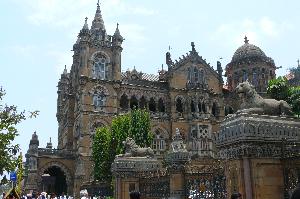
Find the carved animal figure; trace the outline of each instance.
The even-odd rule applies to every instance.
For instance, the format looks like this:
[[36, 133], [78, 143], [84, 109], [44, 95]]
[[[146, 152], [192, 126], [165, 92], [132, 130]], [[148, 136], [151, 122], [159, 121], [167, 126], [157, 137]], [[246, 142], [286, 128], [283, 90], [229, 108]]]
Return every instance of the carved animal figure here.
[[127, 137], [125, 141], [123, 143], [125, 146], [125, 155], [124, 153], [123, 157], [154, 157], [154, 153], [152, 149], [150, 147], [146, 148], [141, 148], [143, 147], [138, 146], [132, 138]]
[[236, 87], [236, 91], [240, 98], [242, 98], [243, 102], [240, 108], [242, 109], [237, 112], [253, 113], [257, 114], [276, 115], [292, 115], [291, 107], [285, 101], [281, 100], [280, 101], [273, 99], [265, 99], [260, 96], [255, 90], [253, 85], [251, 85], [248, 81], [244, 81], [246, 82], [241, 83]]

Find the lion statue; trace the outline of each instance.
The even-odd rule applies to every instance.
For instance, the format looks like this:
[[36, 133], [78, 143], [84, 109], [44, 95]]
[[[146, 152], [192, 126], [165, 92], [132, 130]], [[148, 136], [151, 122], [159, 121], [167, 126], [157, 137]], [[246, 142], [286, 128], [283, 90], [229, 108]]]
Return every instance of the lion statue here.
[[252, 85], [247, 81], [241, 83], [236, 87], [236, 91], [240, 98], [242, 98], [241, 110], [238, 111], [238, 113], [253, 113], [257, 114], [276, 115], [292, 115], [291, 107], [289, 106], [287, 102], [282, 100], [278, 101], [274, 99], [265, 99], [260, 96], [255, 90], [253, 85]]
[[125, 146], [125, 154], [120, 156], [123, 157], [154, 157], [154, 153], [152, 149], [150, 147], [146, 148], [143, 148], [139, 146], [135, 143], [134, 139], [127, 137], [125, 141], [123, 141], [123, 143]]

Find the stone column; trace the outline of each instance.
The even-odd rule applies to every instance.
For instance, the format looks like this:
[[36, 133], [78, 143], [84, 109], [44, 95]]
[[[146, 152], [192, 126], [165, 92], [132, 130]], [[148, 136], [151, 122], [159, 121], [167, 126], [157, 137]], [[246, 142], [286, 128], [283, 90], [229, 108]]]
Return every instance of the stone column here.
[[182, 168], [173, 169], [175, 168], [169, 170], [170, 174], [170, 199], [185, 199], [185, 190], [184, 173], [184, 169]]
[[250, 162], [249, 158], [243, 158], [244, 175], [245, 190], [246, 198], [247, 199], [252, 199], [253, 192], [252, 189], [252, 184], [251, 173]]

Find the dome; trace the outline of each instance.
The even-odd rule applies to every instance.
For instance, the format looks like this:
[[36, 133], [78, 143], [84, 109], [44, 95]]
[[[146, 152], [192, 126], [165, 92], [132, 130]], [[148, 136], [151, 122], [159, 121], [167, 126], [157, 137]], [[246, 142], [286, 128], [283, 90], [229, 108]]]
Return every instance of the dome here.
[[249, 41], [246, 36], [245, 39], [245, 44], [238, 48], [235, 52], [232, 58], [231, 62], [236, 62], [240, 61], [254, 58], [264, 60], [268, 59], [267, 58], [267, 57], [263, 51], [258, 47], [252, 44], [248, 44]]

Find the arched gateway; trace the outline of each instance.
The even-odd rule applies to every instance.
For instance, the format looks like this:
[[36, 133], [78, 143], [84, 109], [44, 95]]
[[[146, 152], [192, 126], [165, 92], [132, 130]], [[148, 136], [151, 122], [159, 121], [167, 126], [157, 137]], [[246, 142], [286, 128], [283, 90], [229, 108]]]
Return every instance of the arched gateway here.
[[72, 194], [72, 188], [73, 190], [72, 182], [72, 178], [71, 174], [69, 170], [62, 162], [56, 161], [47, 162], [44, 166], [39, 169], [38, 174], [41, 183], [40, 184], [39, 190], [45, 191], [48, 193], [54, 193], [60, 195], [63, 193], [66, 194]]

